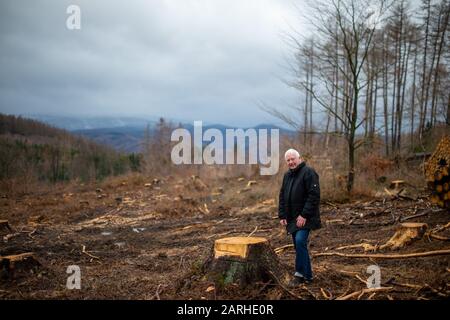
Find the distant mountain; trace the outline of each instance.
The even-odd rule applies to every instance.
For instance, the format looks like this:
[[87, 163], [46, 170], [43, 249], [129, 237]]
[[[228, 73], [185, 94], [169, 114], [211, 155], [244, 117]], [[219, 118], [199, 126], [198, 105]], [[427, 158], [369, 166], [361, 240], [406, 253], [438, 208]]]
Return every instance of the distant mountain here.
[[55, 182], [76, 179], [80, 179], [84, 181], [102, 179], [107, 176], [121, 174], [130, 170], [137, 170], [140, 160], [134, 155], [127, 155], [117, 152], [115, 149], [74, 134], [64, 129], [57, 128], [33, 119], [29, 119], [12, 115], [5, 115], [0, 113], [0, 180], [18, 179]]
[[[114, 148], [119, 151], [131, 153], [132, 152], [141, 152], [142, 142], [144, 137], [145, 127], [140, 127], [126, 126], [124, 127], [91, 129], [85, 130], [74, 130], [73, 133], [86, 137], [98, 143], [105, 144]], [[294, 134], [294, 132], [268, 124], [262, 124], [253, 128], [258, 132], [259, 129], [268, 129], [268, 134], [270, 134], [270, 129], [280, 129], [280, 134], [290, 135]], [[225, 138], [227, 128], [228, 129], [236, 129], [229, 126], [219, 124], [203, 125], [203, 132], [211, 128], [218, 129]], [[192, 136], [194, 132], [194, 126], [192, 122], [187, 124], [182, 124], [182, 127], [190, 131]], [[155, 126], [151, 126], [150, 135]], [[242, 128], [245, 130], [249, 128]]]
[[139, 128], [144, 128], [148, 124], [154, 124], [159, 119], [155, 118], [148, 118], [144, 117], [140, 118], [136, 117], [110, 116], [72, 116], [38, 115], [26, 115], [27, 118], [34, 119], [56, 127], [71, 131], [80, 130], [86, 130], [104, 128], [134, 127]]
[[[68, 130], [77, 135], [85, 137], [98, 143], [112, 147], [118, 151], [130, 153], [135, 152], [141, 152], [142, 142], [146, 126], [150, 124], [150, 135], [158, 121], [158, 118], [146, 117], [139, 118], [135, 117], [105, 116], [88, 117], [78, 116], [61, 116], [39, 115], [31, 115], [31, 118], [44, 122], [50, 125]], [[261, 124], [251, 128], [256, 130], [263, 129], [280, 129], [280, 134], [293, 135], [293, 131], [270, 124]], [[210, 124], [203, 122], [203, 131], [212, 128], [219, 129], [225, 138], [226, 129], [236, 129], [235, 127], [219, 124]], [[181, 121], [181, 125], [193, 134], [194, 125], [193, 121], [188, 123]], [[174, 124], [179, 124], [180, 122], [169, 119]]]
[[140, 152], [142, 151], [141, 147], [144, 135], [145, 127], [136, 127], [124, 126], [126, 127], [104, 128], [77, 130], [72, 131], [72, 133], [86, 137], [98, 143], [104, 144], [114, 148], [119, 151], [130, 153], [135, 152]]

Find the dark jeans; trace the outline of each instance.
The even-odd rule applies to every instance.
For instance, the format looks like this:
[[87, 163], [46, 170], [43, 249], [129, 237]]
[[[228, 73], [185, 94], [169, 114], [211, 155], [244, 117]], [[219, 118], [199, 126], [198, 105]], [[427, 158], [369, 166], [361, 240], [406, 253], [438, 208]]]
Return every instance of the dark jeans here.
[[313, 275], [312, 276], [312, 271], [310, 259], [308, 249], [308, 238], [310, 231], [309, 229], [302, 229], [292, 234], [294, 245], [296, 251], [295, 268], [297, 272], [301, 274], [307, 279], [312, 279]]

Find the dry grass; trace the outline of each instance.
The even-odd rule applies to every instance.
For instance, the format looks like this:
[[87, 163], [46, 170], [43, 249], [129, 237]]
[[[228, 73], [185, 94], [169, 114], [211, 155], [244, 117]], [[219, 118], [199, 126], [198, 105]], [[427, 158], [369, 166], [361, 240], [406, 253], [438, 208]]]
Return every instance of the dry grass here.
[[[151, 170], [145, 170], [141, 173], [130, 173], [121, 176], [109, 177], [97, 182], [81, 182], [77, 180], [56, 185], [49, 183], [42, 183], [32, 176], [19, 179], [13, 179], [0, 181], [0, 191], [3, 195], [18, 196], [38, 190], [44, 193], [56, 187], [61, 190], [74, 184], [80, 192], [97, 188], [109, 190], [119, 187], [132, 186], [141, 186], [152, 182], [154, 178], [163, 179], [170, 177], [176, 179], [188, 179], [192, 176], [197, 176], [206, 183], [211, 193], [217, 188], [224, 188], [224, 200], [232, 206], [272, 198], [277, 198], [283, 174], [288, 169], [284, 163], [284, 151], [290, 148], [298, 149], [309, 165], [317, 171], [320, 177], [322, 201], [344, 202], [360, 197], [370, 197], [384, 190], [392, 180], [404, 180], [411, 186], [418, 188], [424, 187], [423, 171], [419, 164], [389, 159], [383, 156], [384, 149], [380, 141], [375, 141], [373, 147], [361, 148], [356, 155], [356, 161], [354, 189], [350, 194], [346, 192], [347, 166], [347, 146], [344, 140], [332, 137], [327, 148], [325, 142], [322, 137], [313, 137], [312, 143], [302, 143], [302, 138], [281, 137], [280, 146], [279, 172], [273, 176], [260, 176], [258, 165], [186, 165], [176, 166], [169, 163], [164, 170], [160, 170], [156, 167]], [[448, 127], [440, 128], [428, 133], [426, 139], [430, 141], [430, 149], [434, 140], [438, 141], [438, 137], [448, 132]], [[248, 192], [237, 193], [240, 189], [245, 189], [246, 184], [250, 179], [259, 182]], [[239, 177], [245, 178], [243, 182], [236, 182]], [[226, 189], [233, 189], [229, 193]]]

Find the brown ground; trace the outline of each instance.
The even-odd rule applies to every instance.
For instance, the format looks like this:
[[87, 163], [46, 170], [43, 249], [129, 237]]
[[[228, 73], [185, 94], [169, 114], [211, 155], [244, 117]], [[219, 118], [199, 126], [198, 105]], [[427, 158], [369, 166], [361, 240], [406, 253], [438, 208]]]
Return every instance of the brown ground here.
[[[63, 186], [50, 192], [38, 190], [32, 194], [14, 198], [3, 196], [0, 200], [0, 219], [7, 219], [13, 230], [1, 233], [0, 255], [34, 252], [42, 267], [35, 269], [18, 269], [11, 278], [0, 280], [0, 299], [226, 299], [332, 299], [367, 287], [360, 279], [368, 279], [367, 266], [374, 264], [380, 265], [382, 286], [393, 288], [388, 291], [361, 295], [361, 299], [444, 299], [449, 297], [450, 262], [449, 255], [392, 260], [327, 256], [313, 257], [314, 284], [287, 290], [274, 282], [258, 283], [246, 290], [235, 286], [216, 288], [200, 274], [202, 263], [209, 255], [215, 239], [228, 236], [252, 234], [269, 238], [272, 247], [277, 248], [292, 242], [277, 222], [275, 199], [261, 199], [261, 192], [270, 182], [260, 181], [245, 192], [237, 193], [246, 187], [247, 181], [225, 180], [218, 181], [216, 186], [204, 186], [190, 178], [180, 179], [171, 177], [167, 180], [150, 184], [115, 181], [101, 186], [101, 191], [91, 186]], [[339, 246], [362, 243], [383, 244], [392, 236], [400, 223], [399, 219], [429, 210], [427, 214], [407, 221], [428, 223], [429, 229], [448, 223], [450, 213], [431, 206], [425, 198], [420, 197], [416, 200], [386, 196], [347, 204], [321, 204], [323, 228], [312, 234], [310, 248], [312, 253], [336, 251]], [[376, 253], [410, 253], [450, 248], [449, 241], [430, 239], [426, 237], [394, 252], [387, 249]], [[66, 289], [67, 269], [68, 265], [78, 265], [81, 269], [81, 290]], [[279, 253], [279, 258], [287, 268], [293, 269], [294, 252], [291, 247]], [[344, 253], [363, 253], [362, 248], [339, 250]], [[215, 189], [220, 186], [225, 189], [223, 195]], [[449, 238], [448, 230], [438, 234]], [[84, 245], [87, 253], [81, 252]]]

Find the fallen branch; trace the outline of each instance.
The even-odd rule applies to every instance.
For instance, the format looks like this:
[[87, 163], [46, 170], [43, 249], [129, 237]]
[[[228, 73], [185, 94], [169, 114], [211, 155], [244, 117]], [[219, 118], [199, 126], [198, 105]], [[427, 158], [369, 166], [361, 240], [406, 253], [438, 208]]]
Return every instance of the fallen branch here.
[[[384, 188], [384, 190], [388, 195], [392, 197], [396, 197], [397, 195], [391, 192], [386, 188]], [[401, 192], [403, 190], [402, 188]]]
[[415, 201], [418, 199], [416, 198], [412, 198], [414, 197], [408, 196], [403, 194], [403, 195], [399, 193], [397, 196], [402, 199]]
[[283, 250], [289, 248], [293, 247], [293, 244], [288, 244], [290, 245], [285, 245], [274, 249], [275, 253], [277, 253], [277, 254], [283, 251], [285, 251]]
[[180, 257], [180, 261], [179, 264], [178, 269], [182, 269], [181, 268], [184, 263], [184, 254]]
[[[296, 298], [300, 300], [304, 300], [299, 296], [294, 293], [284, 286], [272, 271], [269, 271], [276, 283], [284, 290], [289, 294]], [[300, 287], [300, 288], [306, 291], [316, 300], [317, 300], [317, 297], [304, 285]]]
[[355, 297], [361, 298], [363, 294], [370, 293], [384, 291], [390, 291], [394, 288], [392, 287], [381, 287], [379, 288], [368, 288], [357, 291], [344, 296], [339, 297], [335, 300], [348, 300]]
[[286, 292], [290, 295], [299, 300], [302, 300], [302, 297], [299, 296], [294, 293], [284, 286], [272, 271], [269, 271], [269, 272], [272, 276], [276, 283]]
[[28, 230], [24, 230], [18, 231], [21, 233], [26, 233], [31, 239], [35, 239], [31, 236], [38, 230], [36, 229], [34, 229], [30, 231]]
[[[320, 289], [320, 290], [325, 299], [330, 300], [331, 300], [332, 296], [331, 292], [328, 290], [325, 291], [325, 289], [321, 288]], [[326, 291], [327, 291], [329, 292], [327, 293]]]
[[344, 223], [344, 220], [342, 219], [332, 219], [330, 220], [326, 220], [325, 222], [328, 226], [328, 224], [337, 223]]
[[390, 281], [389, 284], [397, 286], [405, 287], [415, 289], [422, 289], [423, 287], [424, 286], [418, 285], [417, 285], [406, 283], [399, 283], [394, 281]]
[[83, 253], [87, 255], [92, 258], [97, 259], [99, 260], [100, 258], [91, 254], [90, 253], [86, 251], [86, 246], [84, 245], [82, 245], [82, 253]]
[[424, 289], [428, 289], [434, 293], [441, 297], [444, 297], [445, 298], [449, 296], [431, 287], [430, 285], [426, 284], [422, 287], [422, 288], [417, 291], [417, 293]]
[[393, 190], [393, 192], [391, 192], [386, 188], [384, 188], [385, 192], [391, 196], [392, 198], [392, 200], [399, 199], [403, 199], [416, 201], [417, 199], [404, 194], [403, 193], [405, 190], [405, 188], [402, 188], [398, 190]]
[[162, 284], [159, 284], [156, 290], [154, 297], [156, 297], [157, 300], [161, 300], [159, 295], [160, 291], [159, 292], [161, 285]]
[[13, 233], [5, 235], [3, 238], [4, 242], [7, 242], [14, 237], [21, 235], [21, 233], [19, 232], [15, 233]]
[[428, 235], [426, 235], [430, 238], [431, 238], [444, 241], [450, 241], [450, 238], [437, 235], [433, 233], [432, 233]]
[[371, 294], [367, 299], [368, 300], [373, 300], [371, 299], [375, 296], [377, 292], [375, 292]]
[[38, 230], [36, 229], [35, 229], [32, 231], [27, 233], [28, 237], [31, 237], [29, 238], [33, 239], [35, 238], [31, 236]]
[[404, 221], [420, 217], [425, 216], [432, 212], [432, 211], [433, 210], [429, 209], [421, 213], [412, 215], [410, 216], [408, 216], [403, 218], [402, 216], [399, 220], [399, 222], [404, 222]]
[[360, 247], [364, 249], [364, 251], [369, 251], [376, 250], [377, 246], [375, 246], [370, 244], [364, 243], [360, 243], [362, 244], [356, 244], [344, 246], [336, 248], [336, 250], [340, 250], [354, 248], [360, 248]]
[[340, 297], [342, 297], [348, 294], [346, 293], [349, 292], [351, 286], [351, 282], [349, 281], [348, 280], [348, 284], [346, 289], [343, 294], [340, 295]]
[[388, 206], [380, 211], [376, 211], [370, 212], [361, 216], [360, 218], [366, 218], [371, 216], [375, 216], [376, 217], [381, 215], [385, 213], [391, 213], [392, 209], [392, 206]]
[[329, 201], [325, 201], [324, 203], [336, 209], [338, 209], [338, 206], [337, 206]]
[[367, 285], [367, 281], [363, 279], [357, 274], [354, 276], [364, 284]]
[[260, 296], [265, 289], [266, 289], [269, 284], [274, 284], [273, 281], [269, 281], [265, 283], [256, 283], [258, 284], [262, 284], [261, 288], [254, 294], [251, 294], [244, 299], [245, 300], [254, 300], [260, 298]]
[[450, 222], [443, 226], [440, 226], [432, 230], [431, 230], [425, 234], [429, 239], [430, 237], [435, 239], [445, 241], [449, 241], [450, 239], [450, 238], [438, 235], [436, 233], [443, 231], [449, 228], [450, 226]]
[[233, 233], [237, 233], [239, 232], [235, 230], [231, 230], [233, 231], [230, 231], [218, 234], [213, 234], [206, 237], [206, 239], [209, 239], [217, 236], [218, 237], [220, 236], [221, 237], [225, 235], [231, 234]]
[[312, 255], [316, 257], [325, 256], [338, 256], [352, 258], [364, 258], [387, 259], [396, 259], [409, 258], [422, 257], [442, 255], [446, 255], [450, 254], [450, 249], [444, 249], [446, 250], [441, 250], [422, 252], [418, 253], [402, 254], [351, 254], [345, 254], [337, 252], [318, 253]]
[[450, 223], [449, 221], [446, 225], [437, 227], [434, 229], [429, 232], [431, 233], [435, 233], [443, 231], [449, 228], [450, 228]]
[[250, 237], [257, 231], [258, 227], [257, 225], [254, 229], [247, 237]]
[[318, 300], [318, 299], [312, 291], [305, 285], [304, 285], [300, 288], [306, 291], [316, 300]]
[[376, 222], [355, 223], [355, 220], [360, 219], [357, 217], [353, 218], [348, 222], [348, 226], [349, 225], [357, 227], [367, 227], [382, 226], [386, 226], [397, 223], [398, 222], [398, 218], [396, 218], [393, 214], [392, 216], [392, 220], [388, 221]]
[[336, 270], [336, 271], [344, 274], [353, 275], [357, 275], [360, 273], [351, 271], [343, 270]]

